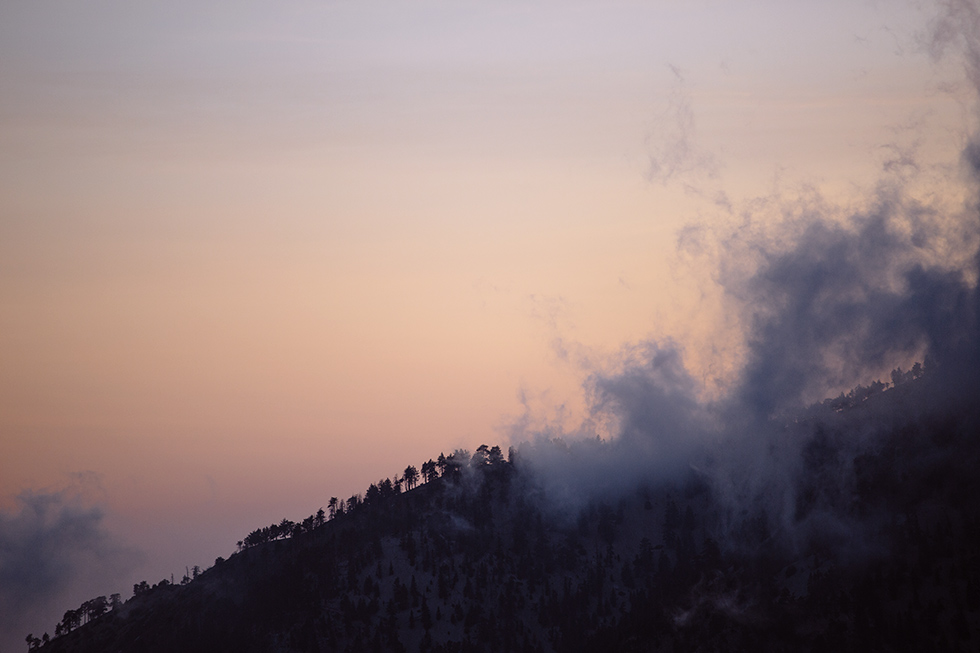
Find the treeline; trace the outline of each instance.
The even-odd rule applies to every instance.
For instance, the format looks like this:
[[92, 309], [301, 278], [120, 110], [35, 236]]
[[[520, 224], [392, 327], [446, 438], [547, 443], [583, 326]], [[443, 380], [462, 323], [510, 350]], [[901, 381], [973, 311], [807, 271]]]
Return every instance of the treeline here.
[[851, 408], [871, 398], [884, 392], [890, 388], [898, 387], [923, 377], [924, 370], [921, 364], [917, 362], [907, 371], [897, 368], [891, 372], [891, 384], [877, 379], [866, 386], [860, 384], [845, 394], [842, 391], [838, 397], [825, 399], [820, 405], [838, 412]]
[[[314, 514], [297, 523], [286, 518], [269, 526], [254, 530], [236, 544], [239, 551], [272, 541], [293, 537], [312, 532], [327, 522], [357, 512], [360, 508], [379, 504], [406, 491], [414, 489], [420, 481], [426, 484], [444, 477], [454, 482], [460, 481], [464, 467], [477, 467], [500, 464], [505, 460], [500, 446], [483, 444], [471, 455], [466, 449], [458, 449], [447, 456], [442, 452], [435, 460], [430, 459], [422, 464], [420, 469], [411, 464], [400, 474], [370, 484], [364, 494], [356, 493], [345, 500], [331, 497], [325, 511], [322, 507]], [[513, 460], [514, 452], [512, 447], [509, 452], [509, 459]]]
[[[66, 611], [61, 622], [56, 625], [54, 632], [56, 637], [69, 633], [80, 626], [102, 616], [111, 610], [116, 609], [123, 604], [119, 593], [112, 593], [108, 599], [104, 596], [99, 596], [83, 602], [79, 608]], [[33, 650], [48, 643], [51, 638], [46, 631], [39, 639], [32, 634], [27, 635], [26, 640], [29, 650]]]
[[[264, 543], [291, 538], [313, 532], [331, 521], [382, 503], [398, 495], [416, 488], [420, 483], [427, 484], [443, 478], [450, 482], [460, 482], [464, 469], [496, 465], [505, 462], [501, 447], [482, 444], [472, 455], [466, 449], [459, 449], [448, 455], [442, 453], [434, 460], [430, 458], [418, 468], [410, 464], [400, 475], [371, 483], [364, 494], [356, 493], [344, 501], [331, 496], [326, 509], [322, 508], [297, 523], [285, 517], [279, 522], [253, 531], [237, 543], [238, 552]], [[54, 638], [68, 634], [78, 627], [107, 614], [123, 604], [120, 594], [114, 593], [108, 598], [101, 596], [86, 601], [77, 609], [67, 611], [54, 630]], [[153, 585], [144, 580], [133, 585], [133, 599], [156, 589], [175, 585], [172, 575], [170, 580], [164, 579]], [[40, 638], [28, 633], [26, 640], [29, 650], [36, 650], [54, 639], [46, 632]], [[180, 583], [185, 586], [206, 570], [196, 565], [185, 573]], [[508, 458], [513, 462], [514, 452], [511, 447]], [[225, 561], [220, 557], [215, 560], [216, 566]]]
[[[379, 482], [351, 512], [323, 514], [324, 521], [344, 520], [309, 537], [238, 553], [209, 581], [173, 591], [162, 591], [63, 640], [52, 640], [51, 649], [73, 653], [110, 650], [185, 651], [378, 651], [436, 653], [507, 651], [518, 653], [675, 650], [914, 651], [974, 651], [980, 632], [980, 563], [975, 544], [980, 535], [976, 472], [980, 461], [975, 412], [966, 421], [928, 419], [881, 432], [873, 450], [855, 457], [842, 448], [853, 428], [806, 423], [796, 429], [804, 453], [798, 473], [797, 510], [789, 527], [804, 528], [814, 515], [832, 515], [851, 538], [835, 542], [821, 535], [798, 540], [800, 548], [786, 548], [779, 532], [787, 526], [762, 509], [729, 521], [712, 487], [696, 472], [675, 484], [641, 487], [614, 500], [587, 504], [574, 519], [556, 521], [537, 499], [533, 481], [504, 462], [500, 451], [454, 452], [428, 481], [420, 474], [413, 482], [433, 485], [394, 500], [396, 483]], [[402, 493], [414, 487], [410, 473], [400, 475]], [[864, 415], [852, 423], [864, 427]]]

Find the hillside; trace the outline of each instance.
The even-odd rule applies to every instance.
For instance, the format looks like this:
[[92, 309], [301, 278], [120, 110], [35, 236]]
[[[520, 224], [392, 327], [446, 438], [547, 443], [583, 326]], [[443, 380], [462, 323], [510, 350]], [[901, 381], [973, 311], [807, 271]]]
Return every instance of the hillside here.
[[621, 496], [596, 497], [573, 511], [550, 502], [519, 453], [508, 461], [483, 449], [469, 460], [459, 451], [418, 487], [402, 492], [379, 483], [361, 502], [321, 524], [314, 516], [289, 536], [247, 546], [186, 583], [138, 587], [136, 596], [36, 648], [49, 653], [111, 651], [639, 651], [725, 650], [864, 651], [975, 650], [980, 637], [980, 537], [978, 413], [976, 408], [890, 419], [883, 416], [926, 392], [916, 380], [898, 387], [865, 389], [819, 406], [783, 427], [782, 436], [800, 445], [789, 517], [782, 519], [760, 503], [733, 503], [710, 477], [694, 469], [667, 483], [651, 478]]

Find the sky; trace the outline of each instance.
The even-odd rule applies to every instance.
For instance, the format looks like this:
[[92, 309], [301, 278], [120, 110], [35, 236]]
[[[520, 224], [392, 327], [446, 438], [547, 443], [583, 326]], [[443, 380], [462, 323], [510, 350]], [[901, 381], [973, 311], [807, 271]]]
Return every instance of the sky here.
[[[182, 2], [9, 2], [0, 3], [0, 581], [0, 651], [46, 629], [83, 600], [169, 577], [230, 554], [248, 531], [286, 517], [300, 520], [328, 502], [457, 447], [510, 443], [540, 427], [571, 432], [591, 413], [583, 383], [616, 367], [641, 342], [668, 341], [682, 353], [685, 369], [703, 396], [722, 395], [747, 355], [744, 314], [733, 309], [720, 265], [737, 266], [731, 235], [786, 223], [786, 208], [829, 207], [845, 216], [887, 179], [901, 179], [910, 194], [933, 204], [959, 201], [966, 191], [957, 167], [972, 120], [973, 91], [955, 57], [938, 58], [928, 45], [937, 6], [913, 2]], [[811, 401], [844, 387], [812, 387]], [[951, 243], [942, 256], [969, 256]]]

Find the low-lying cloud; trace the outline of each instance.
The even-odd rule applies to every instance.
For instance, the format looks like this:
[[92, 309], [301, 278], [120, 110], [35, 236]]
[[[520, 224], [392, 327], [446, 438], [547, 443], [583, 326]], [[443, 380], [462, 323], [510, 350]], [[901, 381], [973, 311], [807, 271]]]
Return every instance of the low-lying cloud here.
[[76, 583], [101, 578], [108, 593], [117, 577], [130, 570], [134, 554], [116, 541], [106, 527], [104, 510], [98, 506], [89, 504], [77, 493], [67, 490], [55, 491], [25, 491], [17, 496], [15, 510], [0, 513], [0, 650], [12, 650], [23, 645], [25, 635], [32, 630], [48, 629], [59, 620], [69, 594]]
[[[875, 439], [900, 427], [916, 428], [940, 415], [975, 420], [980, 389], [980, 209], [980, 137], [971, 135], [958, 165], [965, 201], [957, 207], [948, 197], [924, 198], [913, 186], [924, 166], [883, 167], [881, 180], [859, 205], [838, 206], [811, 190], [791, 200], [778, 196], [754, 200], [733, 211], [742, 219], [739, 227], [715, 237], [723, 254], [714, 264], [728, 306], [740, 316], [744, 339], [743, 366], [721, 397], [709, 397], [684, 366], [684, 350], [672, 341], [640, 343], [613, 372], [594, 372], [586, 382], [594, 417], [575, 433], [519, 432], [521, 460], [553, 503], [568, 514], [592, 500], [609, 498], [643, 484], [670, 483], [692, 473], [702, 478], [733, 516], [760, 515], [789, 548], [818, 537], [828, 542], [853, 540], [860, 530], [870, 528], [871, 515], [860, 523], [847, 511], [861, 457], [875, 450]], [[926, 46], [935, 56], [953, 51], [964, 58], [967, 78], [980, 90], [980, 10], [970, 2], [954, 2], [945, 7]], [[912, 374], [890, 372], [918, 363], [915, 395], [894, 392], [860, 412], [839, 413], [841, 406], [858, 404], [887, 385], [910, 379]], [[613, 423], [612, 436], [602, 441], [597, 423]], [[863, 384], [867, 387], [833, 402], [820, 402]], [[738, 529], [734, 519], [723, 528]]]

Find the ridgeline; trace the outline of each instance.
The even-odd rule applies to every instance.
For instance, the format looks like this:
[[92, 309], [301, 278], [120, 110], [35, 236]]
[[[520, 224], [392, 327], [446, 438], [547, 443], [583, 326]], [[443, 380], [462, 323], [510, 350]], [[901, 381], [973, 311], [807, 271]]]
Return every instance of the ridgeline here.
[[489, 651], [972, 651], [980, 640], [980, 452], [977, 408], [960, 415], [927, 414], [878, 430], [858, 455], [844, 455], [857, 428], [867, 429], [872, 404], [904, 402], [917, 380], [898, 387], [865, 389], [823, 404], [786, 428], [801, 448], [792, 520], [814, 524], [824, 514], [862, 526], [848, 533], [809, 531], [806, 538], [791, 539], [792, 524], [778, 524], [764, 510], [734, 509], [703, 476], [692, 470], [681, 482], [641, 484], [622, 496], [596, 499], [572, 513], [552, 505], [517, 452], [505, 459], [498, 447], [481, 447], [473, 456], [461, 451], [425, 464], [421, 475], [410, 466], [403, 477], [371, 485], [363, 499], [331, 500], [328, 509], [297, 523], [288, 520], [251, 532], [229, 558], [178, 583], [138, 584], [129, 600], [97, 598], [66, 614], [53, 639], [28, 637], [28, 647], [50, 653], [140, 652]]

